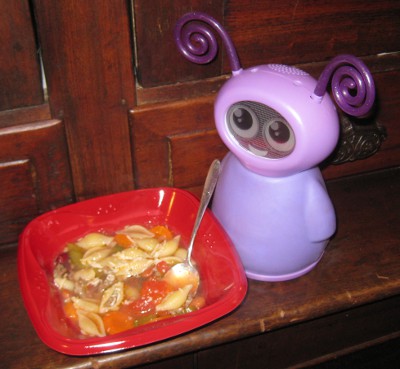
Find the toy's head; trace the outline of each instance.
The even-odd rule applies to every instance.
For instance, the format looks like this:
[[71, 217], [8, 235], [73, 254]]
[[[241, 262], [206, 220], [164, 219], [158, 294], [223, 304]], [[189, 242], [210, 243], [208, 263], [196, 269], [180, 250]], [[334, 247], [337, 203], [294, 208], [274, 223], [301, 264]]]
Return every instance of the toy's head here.
[[217, 54], [217, 43], [211, 31], [202, 24], [193, 21], [200, 21], [213, 28], [222, 38], [226, 46], [232, 69], [233, 76], [224, 84], [217, 96], [214, 113], [217, 130], [221, 138], [234, 155], [251, 171], [265, 176], [280, 177], [297, 173], [315, 166], [326, 158], [336, 146], [340, 128], [335, 105], [326, 90], [332, 76], [332, 88], [335, 101], [346, 113], [357, 116], [365, 115], [370, 109], [374, 101], [375, 93], [373, 80], [366, 66], [358, 59], [350, 55], [344, 55], [337, 57], [325, 68], [318, 81], [305, 72], [297, 68], [278, 64], [267, 64], [242, 70], [236, 52], [231, 40], [225, 31], [217, 21], [204, 13], [195, 12], [184, 15], [178, 22], [175, 29], [175, 39], [179, 49], [186, 58], [196, 63], [209, 63]]

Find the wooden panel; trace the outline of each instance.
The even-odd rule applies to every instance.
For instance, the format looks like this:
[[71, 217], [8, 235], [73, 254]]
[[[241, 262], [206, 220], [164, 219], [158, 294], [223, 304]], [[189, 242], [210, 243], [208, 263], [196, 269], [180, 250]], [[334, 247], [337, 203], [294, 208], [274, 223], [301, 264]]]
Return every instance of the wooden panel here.
[[216, 130], [208, 130], [199, 132], [195, 131], [189, 133], [179, 134], [169, 137], [169, 143], [171, 160], [170, 165], [172, 170], [173, 180], [173, 185], [177, 187], [186, 188], [196, 186], [204, 182], [209, 166], [214, 158], [220, 158], [224, 156], [227, 150], [221, 141]]
[[[175, 83], [191, 80], [198, 80], [231, 72], [228, 61], [224, 57], [222, 70], [220, 58], [203, 67], [187, 62], [177, 51], [173, 41], [172, 30], [178, 18], [188, 11], [197, 10], [207, 12], [213, 16], [225, 27], [232, 39], [244, 68], [259, 64], [274, 63], [301, 64], [328, 60], [341, 53], [352, 53], [358, 56], [364, 56], [400, 51], [400, 2], [391, 0], [379, 1], [369, 0], [360, 2], [359, 0], [319, 1], [302, 0], [264, 1], [240, 0], [202, 2], [185, 0], [171, 2], [159, 1], [144, 1], [135, 1], [137, 65], [139, 80], [143, 89], [170, 84], [173, 90]], [[225, 52], [223, 45], [220, 54]]]
[[19, 233], [29, 220], [43, 212], [64, 205], [73, 201], [72, 188], [64, 130], [61, 122], [57, 120], [51, 120], [0, 129], [0, 174], [2, 186], [0, 201], [0, 244], [15, 242]]
[[38, 209], [36, 201], [37, 195], [35, 188], [35, 183], [34, 172], [30, 161], [26, 159], [24, 160], [14, 161], [3, 163], [0, 162], [0, 176], [2, 180], [3, 187], [0, 193], [0, 204], [1, 208], [0, 217], [0, 237], [1, 243], [10, 243], [15, 241], [19, 233], [28, 221], [38, 214]]
[[[203, 182], [208, 166], [214, 158], [214, 155], [226, 152], [220, 139], [216, 139], [215, 127], [213, 117], [213, 97], [209, 97], [161, 105], [154, 105], [141, 108], [135, 108], [131, 112], [132, 135], [134, 151], [136, 183], [139, 188], [143, 187], [168, 186], [179, 184], [183, 187], [192, 186], [195, 182], [191, 173], [199, 172], [195, 175], [196, 181]], [[195, 141], [195, 147], [190, 146]]]
[[48, 103], [40, 105], [25, 107], [20, 108], [11, 110], [0, 111], [0, 127], [5, 127], [29, 122], [33, 122], [47, 120], [51, 119], [50, 110]]
[[174, 45], [173, 29], [177, 20], [184, 14], [193, 10], [199, 10], [204, 11], [212, 15], [218, 19], [222, 19], [223, 15], [223, 0], [213, 0], [205, 2], [201, 0], [156, 0], [154, 1], [140, 0], [133, 2], [135, 22], [135, 32], [137, 47], [137, 57], [136, 64], [138, 81], [142, 86], [147, 87], [174, 83], [179, 80], [206, 78], [220, 74], [221, 70], [221, 56], [218, 57], [212, 65], [206, 67], [193, 64], [187, 61], [179, 54], [175, 44]]
[[194, 356], [189, 354], [190, 355], [184, 355], [153, 363], [143, 365], [135, 366], [136, 369], [169, 369], [167, 368], [176, 369], [197, 369], [195, 362]]
[[358, 56], [372, 55], [400, 50], [400, 2], [391, 0], [377, 1], [373, 0], [361, 1], [357, 0], [317, 1], [303, 0], [299, 1], [291, 0], [277, 1], [271, 0], [259, 2], [248, 0], [229, 0], [226, 5], [226, 13], [225, 24], [237, 48], [243, 67], [274, 62], [289, 64], [327, 60], [341, 53], [352, 53]]
[[66, 128], [75, 191], [78, 199], [82, 199], [119, 191], [133, 189], [133, 180], [128, 118], [128, 107], [134, 106], [134, 79], [132, 69], [132, 50], [127, 2], [102, 0], [93, 1], [41, 0], [35, 2], [35, 10], [37, 17], [38, 33], [43, 53], [44, 68], [46, 71], [52, 116], [63, 120]]
[[21, 208], [29, 214], [37, 213], [36, 201], [35, 201], [34, 174], [31, 169], [31, 164], [28, 158], [16, 161], [11, 161], [7, 163], [0, 163], [0, 170], [3, 184], [8, 184], [0, 194], [0, 202], [2, 206], [1, 216], [6, 218], [12, 216], [15, 208]]
[[11, 109], [22, 106], [42, 104], [43, 100], [43, 95], [38, 57], [28, 0], [16, 1], [0, 0], [0, 106], [0, 110], [4, 110]]
[[[395, 298], [378, 303], [361, 307], [287, 328], [270, 332], [243, 340], [202, 351], [198, 353], [198, 369], [209, 369], [232, 368], [240, 369], [255, 368], [269, 368], [280, 369], [296, 367], [308, 367], [308, 364], [314, 364], [335, 358], [340, 355], [355, 351], [400, 335], [400, 316], [398, 312], [400, 305], [400, 298]], [[290, 351], [290, 355], [285, 354]]]

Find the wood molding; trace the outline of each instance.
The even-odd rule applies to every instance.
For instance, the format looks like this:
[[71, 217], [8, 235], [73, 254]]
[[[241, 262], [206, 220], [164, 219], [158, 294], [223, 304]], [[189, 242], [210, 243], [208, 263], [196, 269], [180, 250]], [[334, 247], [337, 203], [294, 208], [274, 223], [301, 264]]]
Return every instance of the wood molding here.
[[42, 47], [43, 61], [48, 87], [51, 112], [53, 117], [64, 121], [76, 196], [79, 200], [109, 193], [132, 189], [134, 185], [129, 134], [128, 109], [135, 104], [135, 81], [132, 64], [133, 56], [128, 5], [125, 1], [100, 1], [94, 2], [38, 0], [34, 3], [37, 22], [38, 34]]
[[74, 199], [72, 191], [72, 183], [68, 159], [64, 128], [62, 122], [58, 120], [48, 120], [39, 122], [24, 124], [12, 127], [0, 128], [0, 176], [3, 184], [0, 196], [0, 243], [15, 242], [20, 232], [29, 220], [44, 212], [71, 203]]

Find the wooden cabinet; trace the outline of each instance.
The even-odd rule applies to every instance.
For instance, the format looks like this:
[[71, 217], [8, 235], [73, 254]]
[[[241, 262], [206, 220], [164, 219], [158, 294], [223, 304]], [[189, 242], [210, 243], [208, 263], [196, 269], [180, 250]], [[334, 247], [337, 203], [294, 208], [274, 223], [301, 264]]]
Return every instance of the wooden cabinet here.
[[28, 1], [9, 2], [1, 0], [0, 5], [0, 42], [1, 46], [0, 61], [0, 175], [1, 181], [0, 204], [0, 247], [16, 241], [19, 234], [28, 221], [43, 212], [73, 201], [73, 194], [67, 145], [62, 121], [52, 118], [46, 98], [42, 78], [38, 45], [36, 41], [32, 14]]
[[61, 206], [72, 201], [72, 184], [68, 159], [68, 152], [62, 122], [58, 120], [46, 120], [32, 123], [28, 123], [0, 129], [0, 173], [2, 181], [2, 190], [0, 194], [1, 211], [0, 216], [1, 223], [0, 232], [1, 245], [14, 242], [27, 222], [42, 212]]
[[28, 1], [10, 2], [3, 0], [0, 3], [0, 22], [1, 42], [0, 65], [0, 81], [1, 85], [0, 94], [0, 111], [10, 110], [26, 106], [33, 106], [42, 104], [44, 101], [41, 78], [38, 49], [36, 42], [31, 13]]
[[39, 0], [34, 2], [34, 6], [38, 35], [41, 46], [44, 66], [49, 93], [49, 100], [52, 116], [64, 121], [68, 145], [74, 192], [77, 200], [81, 200], [103, 194], [133, 189], [134, 185], [130, 141], [130, 133], [127, 114], [129, 108], [134, 105], [135, 87], [133, 72], [133, 47], [131, 41], [131, 26], [129, 15], [128, 3], [119, 1], [65, 1]]
[[376, 1], [271, 1], [223, 0], [115, 1], [42, 0], [11, 2], [0, 0], [0, 42], [2, 49], [0, 60], [0, 174], [3, 191], [0, 197], [1, 244], [15, 242], [20, 231], [29, 219], [45, 211], [71, 202], [109, 193], [144, 187], [165, 185], [186, 188], [198, 194], [209, 163], [216, 157], [223, 157], [227, 151], [216, 132], [213, 119], [213, 103], [216, 92], [229, 76], [230, 70], [222, 44], [217, 59], [207, 65], [196, 65], [187, 61], [177, 52], [172, 35], [173, 26], [181, 15], [192, 10], [206, 11], [220, 21], [230, 34], [236, 47], [243, 67], [266, 63], [284, 63], [297, 66], [317, 77], [328, 60], [340, 53], [352, 53], [362, 58], [373, 72], [378, 92], [377, 109], [373, 119], [386, 128], [387, 137], [377, 154], [366, 159], [335, 166], [326, 163], [323, 172], [327, 179], [394, 166], [400, 163], [400, 137], [397, 120], [400, 97], [400, 2], [395, 0]]
[[[196, 65], [187, 61], [177, 52], [172, 35], [174, 24], [181, 15], [193, 9], [210, 13], [223, 24], [232, 38], [244, 68], [264, 63], [283, 63], [297, 66], [317, 77], [328, 61], [337, 54], [350, 53], [362, 58], [372, 71], [377, 87], [377, 105], [371, 120], [354, 121], [361, 129], [378, 124], [385, 128], [386, 138], [377, 153], [364, 159], [333, 166], [329, 160], [322, 165], [324, 178], [329, 179], [400, 166], [400, 130], [398, 124], [400, 100], [400, 0], [323, 0], [319, 1], [179, 0], [26, 0], [14, 1], [0, 0], [0, 245], [3, 263], [8, 267], [3, 274], [4, 296], [10, 296], [16, 283], [15, 250], [5, 250], [10, 245], [15, 246], [19, 234], [28, 221], [45, 211], [91, 197], [138, 188], [158, 186], [178, 186], [199, 194], [208, 166], [215, 157], [222, 158], [228, 151], [216, 132], [213, 117], [213, 104], [216, 93], [230, 75], [230, 68], [222, 44], [216, 59], [207, 65]], [[141, 363], [165, 359], [157, 363], [143, 364], [143, 368], [206, 368], [218, 365], [247, 367], [251, 360], [254, 365], [263, 365], [267, 349], [277, 346], [280, 357], [267, 357], [268, 362], [276, 364], [285, 353], [285, 341], [302, 342], [295, 350], [296, 363], [305, 362], [312, 364], [332, 357], [328, 351], [342, 354], [361, 347], [364, 339], [377, 344], [380, 337], [398, 334], [398, 318], [395, 325], [385, 318], [398, 311], [399, 297], [378, 302], [383, 296], [372, 297], [374, 304], [335, 314], [323, 320], [311, 320], [288, 329], [277, 329], [242, 340], [224, 343], [215, 347], [218, 337], [206, 332], [203, 338], [214, 341], [204, 346], [176, 353], [181, 337], [167, 343], [157, 357], [157, 347], [122, 356], [94, 358], [95, 366], [107, 366], [109, 360], [131, 365], [137, 354]], [[20, 313], [4, 332], [16, 348], [27, 337], [18, 324], [29, 326], [20, 301], [13, 298], [9, 314]], [[36, 354], [36, 360], [45, 360], [49, 352], [29, 328], [32, 357]], [[58, 363], [71, 360], [78, 366], [83, 365], [80, 358], [69, 358], [50, 352]], [[311, 352], [303, 337], [317, 341], [318, 353]], [[335, 330], [334, 338], [346, 334], [349, 339], [331, 341], [330, 328]], [[356, 323], [348, 328], [346, 322], [351, 312]], [[253, 302], [248, 300], [244, 315], [252, 311]], [[238, 311], [238, 322], [248, 318]], [[375, 199], [366, 197], [370, 209]], [[372, 321], [364, 331], [355, 330]], [[385, 282], [395, 287], [395, 278]], [[318, 316], [331, 313], [327, 310], [319, 312]], [[356, 267], [367, 264], [363, 258]], [[347, 242], [345, 236], [336, 242]], [[370, 274], [369, 279], [381, 277]]]

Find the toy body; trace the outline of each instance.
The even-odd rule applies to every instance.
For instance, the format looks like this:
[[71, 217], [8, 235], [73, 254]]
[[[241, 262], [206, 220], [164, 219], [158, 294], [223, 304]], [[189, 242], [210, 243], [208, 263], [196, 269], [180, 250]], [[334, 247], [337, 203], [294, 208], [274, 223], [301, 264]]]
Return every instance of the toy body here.
[[213, 211], [230, 236], [242, 260], [248, 277], [268, 281], [277, 281], [295, 278], [309, 271], [321, 258], [329, 238], [335, 231], [335, 213], [317, 165], [331, 153], [337, 142], [339, 134], [339, 123], [336, 108], [327, 93], [323, 101], [316, 101], [310, 98], [317, 82], [310, 75], [296, 68], [277, 64], [267, 64], [239, 71], [220, 88], [215, 104], [214, 115], [217, 129], [221, 138], [231, 151], [224, 160], [212, 207]]
[[368, 113], [375, 99], [374, 83], [368, 68], [358, 59], [351, 55], [342, 55], [335, 58], [327, 65], [317, 81], [305, 71], [294, 67], [280, 64], [268, 64], [242, 69], [232, 41], [220, 24], [213, 18], [201, 12], [185, 14], [177, 23], [174, 35], [179, 51], [188, 59], [196, 63], [208, 63], [216, 56], [217, 44], [211, 31], [204, 24], [210, 27], [222, 37], [232, 69], [232, 77], [224, 83], [217, 95], [214, 111], [215, 124], [220, 137], [230, 151], [222, 163], [221, 174], [214, 196], [212, 209], [231, 238], [242, 260], [248, 277], [268, 281], [277, 281], [295, 278], [304, 274], [313, 268], [321, 258], [328, 241], [335, 231], [335, 213], [324, 184], [318, 165], [332, 153], [339, 137], [340, 127], [336, 106], [326, 89], [330, 84], [335, 102], [345, 113], [360, 117]]
[[247, 274], [249, 278], [267, 281], [280, 281], [298, 277], [306, 273], [316, 265], [322, 256], [329, 238], [334, 233], [336, 224], [334, 208], [326, 191], [320, 170], [316, 167], [291, 176], [275, 178], [263, 176], [250, 171], [242, 165], [234, 155], [229, 152], [222, 162], [222, 171], [216, 190], [212, 210], [230, 236], [241, 258]]

